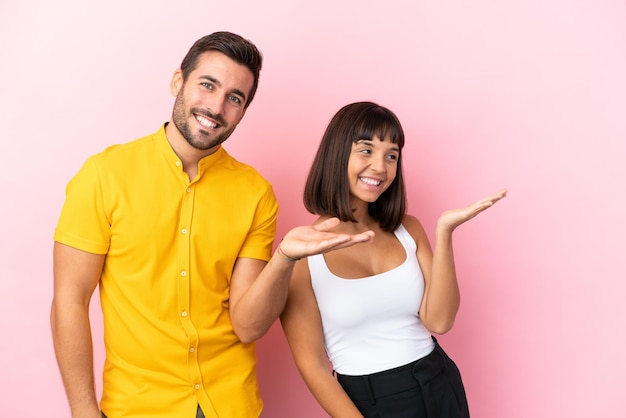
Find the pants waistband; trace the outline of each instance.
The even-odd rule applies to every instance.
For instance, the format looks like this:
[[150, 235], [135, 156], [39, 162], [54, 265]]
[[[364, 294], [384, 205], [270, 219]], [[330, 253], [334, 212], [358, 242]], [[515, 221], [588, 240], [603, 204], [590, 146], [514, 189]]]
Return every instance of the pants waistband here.
[[446, 365], [444, 359], [447, 357], [439, 345], [435, 339], [435, 347], [431, 353], [424, 357], [408, 364], [384, 371], [367, 375], [356, 376], [342, 375], [337, 372], [337, 379], [344, 388], [347, 394], [354, 400], [365, 400], [376, 398], [384, 397], [420, 386], [429, 381], [443, 371], [445, 372]]

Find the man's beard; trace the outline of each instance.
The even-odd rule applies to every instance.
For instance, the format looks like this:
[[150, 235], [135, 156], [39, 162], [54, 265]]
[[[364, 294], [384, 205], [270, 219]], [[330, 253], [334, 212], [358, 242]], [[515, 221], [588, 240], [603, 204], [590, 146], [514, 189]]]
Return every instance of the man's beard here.
[[192, 131], [187, 119], [190, 117], [194, 117], [194, 113], [197, 113], [217, 121], [222, 128], [228, 126], [220, 115], [215, 115], [204, 109], [189, 109], [189, 114], [186, 113], [185, 107], [185, 101], [182, 95], [183, 89], [181, 89], [177, 95], [174, 107], [172, 118], [174, 124], [188, 143], [193, 147], [199, 150], [207, 150], [217, 146], [225, 141], [234, 132], [234, 127], [232, 128], [223, 130], [221, 134], [215, 134], [213, 137], [207, 130], [201, 129], [195, 134]]

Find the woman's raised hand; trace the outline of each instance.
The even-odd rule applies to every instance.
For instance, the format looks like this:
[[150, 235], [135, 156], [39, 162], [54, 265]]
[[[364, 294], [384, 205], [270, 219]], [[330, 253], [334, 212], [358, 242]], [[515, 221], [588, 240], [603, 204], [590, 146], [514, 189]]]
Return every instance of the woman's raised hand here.
[[342, 233], [329, 232], [341, 222], [336, 218], [331, 218], [314, 225], [302, 226], [294, 228], [287, 233], [279, 245], [280, 252], [287, 257], [293, 259], [297, 259], [316, 254], [324, 253], [341, 248], [345, 248], [359, 243], [371, 241], [374, 236], [374, 231], [368, 231], [354, 235]]
[[493, 195], [484, 198], [464, 208], [458, 209], [448, 210], [442, 213], [438, 220], [437, 227], [447, 231], [451, 232], [458, 226], [471, 219], [492, 206], [507, 195], [507, 190], [504, 189]]

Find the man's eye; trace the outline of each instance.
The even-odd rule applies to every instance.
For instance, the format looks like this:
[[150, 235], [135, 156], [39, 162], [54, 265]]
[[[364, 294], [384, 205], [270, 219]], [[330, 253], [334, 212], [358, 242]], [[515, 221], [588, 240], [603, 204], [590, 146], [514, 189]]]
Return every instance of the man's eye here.
[[229, 99], [233, 102], [239, 104], [241, 103], [241, 99], [239, 97], [235, 96], [230, 96]]
[[207, 82], [205, 82], [201, 83], [202, 86], [208, 89], [213, 89], [213, 85], [212, 84]]

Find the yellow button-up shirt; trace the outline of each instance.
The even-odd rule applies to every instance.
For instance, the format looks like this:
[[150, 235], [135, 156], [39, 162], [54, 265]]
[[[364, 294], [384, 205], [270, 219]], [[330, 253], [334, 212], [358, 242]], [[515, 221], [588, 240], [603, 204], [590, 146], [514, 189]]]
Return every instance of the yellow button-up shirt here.
[[106, 355], [103, 376], [102, 411], [110, 417], [194, 417], [198, 402], [207, 417], [258, 417], [262, 404], [257, 386], [254, 344], [242, 344], [234, 333], [229, 314], [229, 284], [236, 257], [269, 260], [275, 232], [278, 207], [271, 185], [252, 168], [235, 160], [222, 148], [200, 161], [198, 176], [190, 182], [181, 162], [173, 151], [162, 127], [157, 133], [126, 144], [114, 146], [88, 159], [80, 171], [68, 184], [66, 199], [54, 237], [56, 241], [88, 252], [107, 255], [99, 286], [103, 314]]

